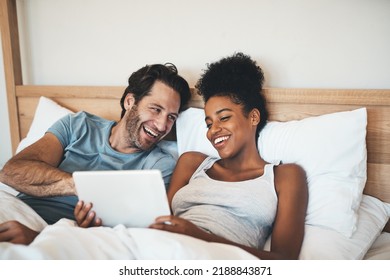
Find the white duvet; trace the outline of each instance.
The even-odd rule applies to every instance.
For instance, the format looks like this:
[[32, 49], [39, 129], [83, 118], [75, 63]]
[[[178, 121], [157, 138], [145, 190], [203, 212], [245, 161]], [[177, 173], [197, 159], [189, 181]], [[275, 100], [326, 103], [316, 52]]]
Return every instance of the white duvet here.
[[195, 259], [257, 259], [243, 250], [233, 246], [216, 243], [210, 243], [187, 236], [153, 229], [143, 228], [126, 228], [120, 224], [114, 228], [104, 227], [83, 229], [76, 226], [74, 221], [63, 219], [53, 225], [47, 226], [29, 246], [21, 245], [16, 245], [9, 243], [0, 243], [0, 259], [74, 259], [78, 260], [83, 259], [135, 259], [140, 260], [161, 259], [159, 260], [167, 259], [171, 260], [178, 259], [184, 260]]

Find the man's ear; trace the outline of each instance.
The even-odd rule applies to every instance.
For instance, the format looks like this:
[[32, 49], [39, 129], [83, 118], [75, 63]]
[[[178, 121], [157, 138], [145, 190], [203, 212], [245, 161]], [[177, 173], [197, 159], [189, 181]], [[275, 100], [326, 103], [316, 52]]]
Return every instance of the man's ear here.
[[133, 94], [132, 93], [128, 93], [125, 98], [124, 101], [124, 108], [127, 110], [131, 109], [135, 103], [135, 99]]
[[260, 118], [260, 113], [258, 109], [254, 108], [250, 113], [250, 117], [252, 125], [257, 126], [259, 124], [261, 117]]

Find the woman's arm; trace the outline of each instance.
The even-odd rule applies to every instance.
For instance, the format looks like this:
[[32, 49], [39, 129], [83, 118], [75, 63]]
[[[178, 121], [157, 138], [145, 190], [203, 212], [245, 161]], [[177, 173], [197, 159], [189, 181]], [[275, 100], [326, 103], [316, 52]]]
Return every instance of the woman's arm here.
[[26, 148], [17, 154], [8, 161], [0, 173], [0, 181], [14, 188], [18, 191], [31, 195], [38, 196], [75, 195], [75, 190], [74, 183], [71, 174], [60, 170], [57, 167], [61, 161], [64, 153], [63, 148], [60, 142], [54, 134], [50, 133], [46, 133], [42, 138], [30, 146]]
[[271, 252], [283, 259], [298, 259], [304, 236], [305, 221], [308, 202], [308, 190], [306, 174], [304, 170], [299, 165], [293, 164], [285, 164], [275, 167], [275, 186], [278, 197], [278, 202], [277, 215], [274, 224], [272, 235], [271, 248]]

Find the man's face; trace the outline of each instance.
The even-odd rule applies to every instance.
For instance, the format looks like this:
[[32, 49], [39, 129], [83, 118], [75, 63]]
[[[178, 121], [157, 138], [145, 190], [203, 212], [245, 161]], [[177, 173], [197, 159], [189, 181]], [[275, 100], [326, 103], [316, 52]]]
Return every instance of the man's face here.
[[158, 80], [152, 87], [150, 93], [139, 101], [137, 105], [133, 105], [125, 116], [126, 130], [125, 138], [129, 147], [139, 150], [150, 150], [164, 137], [169, 133], [178, 116], [180, 104], [180, 96], [178, 92]]

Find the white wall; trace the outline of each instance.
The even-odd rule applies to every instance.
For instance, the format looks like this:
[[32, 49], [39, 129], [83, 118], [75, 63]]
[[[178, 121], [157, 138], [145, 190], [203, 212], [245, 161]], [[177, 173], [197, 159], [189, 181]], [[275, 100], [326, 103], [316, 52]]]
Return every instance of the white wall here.
[[[21, 35], [23, 74], [25, 84], [125, 85], [131, 72], [146, 64], [155, 63], [173, 62], [192, 87], [207, 63], [240, 50], [249, 54], [261, 64], [266, 76], [266, 86], [275, 87], [360, 88], [390, 88], [390, 0], [239, 0], [195, 0], [191, 1], [173, 0], [82, 0], [20, 0], [18, 4]], [[10, 154], [7, 120], [3, 113], [7, 108], [3, 101], [5, 93], [1, 88], [1, 123], [0, 164], [7, 160]]]

